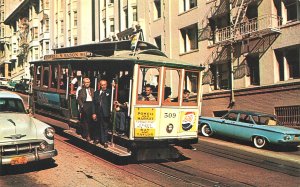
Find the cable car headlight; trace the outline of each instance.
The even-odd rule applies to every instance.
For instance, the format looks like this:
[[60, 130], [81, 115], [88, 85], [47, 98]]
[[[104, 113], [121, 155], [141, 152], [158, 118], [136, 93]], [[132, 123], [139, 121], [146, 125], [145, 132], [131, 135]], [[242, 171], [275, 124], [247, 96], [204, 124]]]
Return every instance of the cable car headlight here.
[[51, 140], [55, 139], [54, 138], [55, 131], [54, 128], [50, 127], [49, 127], [45, 129], [45, 134], [46, 138], [50, 139]]
[[173, 131], [174, 127], [174, 125], [170, 123], [171, 124], [167, 125], [166, 130], [169, 134], [170, 133]]

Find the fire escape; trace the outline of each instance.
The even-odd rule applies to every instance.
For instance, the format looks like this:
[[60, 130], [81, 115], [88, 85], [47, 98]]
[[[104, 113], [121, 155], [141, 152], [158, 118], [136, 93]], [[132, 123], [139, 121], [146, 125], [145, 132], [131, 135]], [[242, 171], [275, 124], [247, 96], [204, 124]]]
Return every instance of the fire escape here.
[[[234, 79], [238, 79], [243, 77], [249, 75], [249, 69], [245, 55], [257, 52], [254, 48], [249, 47], [249, 43], [255, 39], [258, 47], [260, 45], [259, 40], [264, 40], [264, 38], [272, 35], [276, 36], [281, 33], [279, 28], [281, 19], [279, 17], [274, 15], [266, 15], [258, 16], [258, 7], [262, 0], [216, 0], [209, 9], [200, 23], [199, 35], [198, 36], [199, 41], [207, 40], [212, 44], [208, 45], [212, 52], [205, 60], [200, 63], [206, 67], [203, 79], [203, 84], [214, 84], [215, 89], [222, 89], [218, 86], [220, 73], [211, 67], [218, 65], [216, 64], [230, 63], [228, 87], [231, 91], [231, 104], [234, 104]], [[227, 21], [224, 26], [224, 21], [220, 24], [225, 18]], [[253, 9], [249, 9], [250, 6]]]

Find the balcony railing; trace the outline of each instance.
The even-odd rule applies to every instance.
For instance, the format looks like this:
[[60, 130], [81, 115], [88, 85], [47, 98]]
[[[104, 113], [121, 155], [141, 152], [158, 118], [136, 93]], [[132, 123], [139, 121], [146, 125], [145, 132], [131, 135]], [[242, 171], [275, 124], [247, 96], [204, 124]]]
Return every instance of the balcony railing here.
[[256, 33], [260, 31], [268, 30], [271, 32], [280, 32], [279, 26], [281, 25], [281, 21], [280, 17], [273, 15], [267, 15], [257, 18], [249, 19], [248, 21], [242, 22], [236, 25], [235, 29], [234, 26], [230, 26], [217, 30], [216, 31], [216, 39], [215, 43], [218, 43], [230, 40], [239, 40], [243, 38], [243, 36], [247, 36]]

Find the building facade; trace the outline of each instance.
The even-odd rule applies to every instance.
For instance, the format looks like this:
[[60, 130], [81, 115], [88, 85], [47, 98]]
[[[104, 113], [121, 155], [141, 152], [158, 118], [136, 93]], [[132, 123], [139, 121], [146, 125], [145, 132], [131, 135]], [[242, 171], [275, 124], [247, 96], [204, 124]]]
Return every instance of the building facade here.
[[[156, 45], [170, 57], [206, 67], [203, 80], [202, 116], [219, 116], [231, 109], [244, 109], [277, 114], [286, 125], [300, 124], [300, 2], [296, 0], [182, 0], [175, 1], [171, 0], [74, 0], [25, 0], [5, 19], [4, 23], [10, 26], [11, 50], [15, 39], [18, 53], [15, 58], [17, 62], [11, 66], [11, 78], [15, 75], [22, 63], [22, 28], [20, 24], [29, 22], [28, 33], [28, 39], [29, 43], [27, 61], [43, 58], [44, 54], [53, 53], [52, 49], [103, 41], [126, 39], [137, 27], [142, 29], [142, 39]], [[34, 39], [34, 32], [38, 32], [38, 37]], [[13, 61], [12, 54], [9, 60]]]
[[11, 45], [11, 41], [9, 37], [10, 29], [9, 31], [9, 26], [5, 25], [4, 21], [7, 16], [20, 4], [21, 0], [13, 0], [8, 2], [7, 0], [1, 0], [0, 3], [0, 77], [4, 77], [9, 78], [10, 76], [10, 71], [9, 67], [12, 62], [12, 56], [13, 51], [16, 51], [16, 45], [12, 50]]

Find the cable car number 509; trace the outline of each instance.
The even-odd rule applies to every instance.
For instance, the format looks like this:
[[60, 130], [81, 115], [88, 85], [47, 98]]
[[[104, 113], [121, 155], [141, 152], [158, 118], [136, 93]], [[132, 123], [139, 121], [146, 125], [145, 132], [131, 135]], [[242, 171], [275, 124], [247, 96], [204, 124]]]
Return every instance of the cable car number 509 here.
[[164, 113], [164, 118], [176, 118], [176, 113]]

